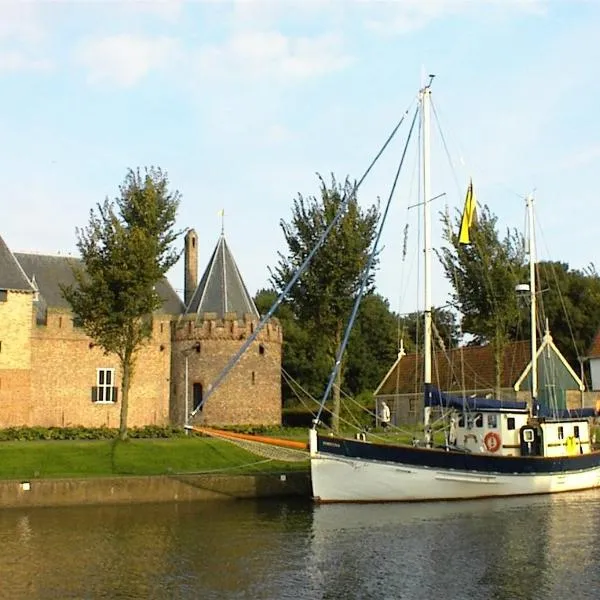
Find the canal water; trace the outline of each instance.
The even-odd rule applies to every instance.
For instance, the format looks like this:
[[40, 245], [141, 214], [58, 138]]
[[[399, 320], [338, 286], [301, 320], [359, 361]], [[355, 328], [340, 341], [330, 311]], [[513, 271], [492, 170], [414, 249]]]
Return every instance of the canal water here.
[[308, 503], [283, 501], [246, 501], [100, 507], [9, 509], [0, 511], [0, 599], [174, 599], [388, 599], [529, 600], [600, 599], [600, 490], [562, 495], [452, 503], [314, 506]]

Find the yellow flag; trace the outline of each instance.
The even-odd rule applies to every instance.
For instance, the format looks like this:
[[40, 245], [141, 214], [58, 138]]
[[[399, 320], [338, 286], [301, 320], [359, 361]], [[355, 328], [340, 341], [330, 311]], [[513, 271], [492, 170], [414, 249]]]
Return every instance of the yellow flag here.
[[224, 209], [222, 209], [218, 212], [218, 216], [222, 216], [220, 217], [224, 216]]
[[475, 217], [476, 199], [473, 190], [472, 179], [469, 184], [465, 200], [465, 203], [461, 221], [459, 236], [459, 244], [468, 244], [471, 242], [470, 237], [470, 230]]

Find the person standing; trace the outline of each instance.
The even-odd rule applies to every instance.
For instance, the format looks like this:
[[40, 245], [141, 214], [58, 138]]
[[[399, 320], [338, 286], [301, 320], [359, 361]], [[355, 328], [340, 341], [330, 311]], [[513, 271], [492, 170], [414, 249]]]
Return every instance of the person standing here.
[[391, 415], [390, 409], [386, 402], [382, 401], [380, 408], [380, 413], [379, 417], [382, 428], [386, 428], [390, 425]]

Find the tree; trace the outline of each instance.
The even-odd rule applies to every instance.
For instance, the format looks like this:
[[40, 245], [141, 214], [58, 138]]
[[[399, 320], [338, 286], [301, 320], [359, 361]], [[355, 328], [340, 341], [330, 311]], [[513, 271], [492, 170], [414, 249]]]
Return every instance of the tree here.
[[483, 206], [479, 211], [471, 236], [472, 243], [467, 245], [459, 243], [458, 233], [460, 224], [460, 213], [453, 222], [448, 215], [441, 216], [444, 228], [443, 236], [448, 245], [437, 254], [453, 290], [451, 294], [452, 302], [462, 316], [462, 331], [473, 336], [473, 344], [491, 343], [494, 349], [496, 389], [501, 387], [504, 346], [515, 334], [515, 325], [522, 319], [514, 287], [525, 277], [525, 256], [523, 236], [515, 230], [508, 229], [502, 240], [497, 229], [497, 217], [491, 213], [487, 206]]
[[145, 341], [150, 338], [152, 329], [152, 314], [163, 302], [154, 288], [179, 257], [172, 244], [181, 233], [174, 230], [176, 214], [180, 199], [179, 191], [169, 192], [167, 174], [157, 168], [149, 168], [143, 172], [129, 170], [120, 189], [120, 196], [113, 201], [108, 199], [91, 210], [88, 226], [77, 230], [77, 245], [81, 255], [83, 268], [74, 270], [76, 285], [62, 287], [63, 293], [84, 330], [105, 352], [117, 354], [120, 362], [122, 378], [120, 424], [120, 439], [126, 439], [130, 384], [134, 371], [137, 352]]
[[[433, 343], [432, 347], [434, 350], [443, 348], [452, 348], [458, 346], [460, 339], [460, 330], [456, 315], [453, 311], [445, 308], [437, 308], [433, 307], [432, 312], [433, 334]], [[422, 345], [423, 329], [422, 331], [422, 313], [413, 312], [399, 318], [399, 325], [400, 335], [403, 340], [405, 349], [407, 353], [414, 352]]]
[[[296, 316], [302, 323], [310, 324], [312, 337], [318, 345], [320, 340], [325, 342], [332, 367], [355, 298], [360, 288], [360, 283], [376, 233], [376, 227], [379, 217], [378, 206], [373, 206], [363, 212], [359, 206], [351, 183], [347, 180], [340, 186], [333, 177], [330, 186], [320, 177], [320, 198], [298, 195], [293, 204], [291, 221], [280, 223], [288, 249], [287, 256], [279, 252], [279, 263], [271, 272], [271, 281], [276, 290], [282, 291], [293, 275], [315, 246], [320, 237], [334, 219], [344, 199], [349, 198], [345, 212], [313, 259], [309, 268], [288, 294]], [[340, 385], [343, 371], [340, 367], [333, 396], [333, 415], [332, 424], [335, 431], [339, 429]], [[373, 273], [378, 260], [374, 260], [367, 282], [366, 291], [371, 291], [373, 284]]]
[[365, 296], [362, 300], [354, 328], [349, 340], [344, 380], [345, 386], [351, 394], [357, 395], [362, 392], [375, 390], [397, 357], [398, 349], [398, 317], [390, 310], [388, 301], [378, 294], [371, 293]]

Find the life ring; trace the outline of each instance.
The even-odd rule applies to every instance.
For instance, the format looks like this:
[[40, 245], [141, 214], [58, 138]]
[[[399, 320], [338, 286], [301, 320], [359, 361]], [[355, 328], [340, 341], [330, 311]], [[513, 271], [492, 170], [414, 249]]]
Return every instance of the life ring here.
[[486, 448], [490, 452], [496, 452], [500, 449], [501, 445], [501, 441], [500, 437], [497, 433], [493, 432], [488, 432], [484, 438], [484, 444]]

